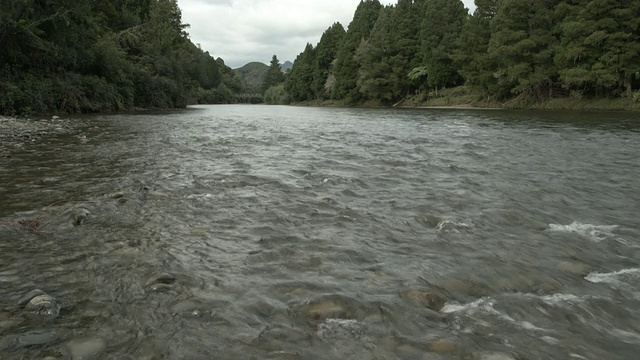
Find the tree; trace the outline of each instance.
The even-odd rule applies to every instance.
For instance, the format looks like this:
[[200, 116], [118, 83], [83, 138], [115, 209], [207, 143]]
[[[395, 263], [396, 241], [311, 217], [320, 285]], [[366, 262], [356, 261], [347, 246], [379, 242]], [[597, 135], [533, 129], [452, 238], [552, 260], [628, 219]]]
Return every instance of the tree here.
[[494, 82], [494, 67], [492, 61], [488, 53], [489, 42], [491, 37], [491, 21], [497, 12], [499, 0], [475, 0], [476, 9], [464, 24], [455, 45], [452, 55], [454, 66], [458, 69], [458, 73], [464, 78], [466, 84], [478, 87], [482, 89], [484, 93], [488, 94], [490, 88]]
[[364, 100], [373, 100], [384, 103], [390, 103], [394, 98], [394, 91], [391, 81], [392, 69], [390, 63], [390, 55], [389, 51], [392, 41], [392, 37], [393, 26], [392, 21], [393, 7], [385, 7], [380, 10], [380, 14], [372, 30], [369, 40], [362, 39], [355, 56], [359, 69], [356, 82], [358, 91], [361, 93]]
[[500, 8], [491, 22], [492, 34], [488, 50], [490, 56], [496, 62], [497, 68], [495, 74], [497, 81], [496, 96], [506, 98], [513, 94], [521, 94], [543, 100], [553, 95], [553, 87], [557, 72], [553, 59], [557, 41], [552, 32], [554, 22], [553, 9], [558, 1], [542, 0], [525, 1], [513, 0], [503, 0], [500, 4]]
[[307, 43], [304, 51], [298, 55], [291, 70], [287, 75], [285, 79], [285, 89], [289, 95], [289, 98], [294, 101], [303, 101], [312, 100], [314, 97], [314, 92], [312, 88], [313, 78], [313, 67], [315, 56], [315, 50], [311, 44]]
[[359, 70], [358, 64], [355, 58], [356, 52], [362, 41], [368, 38], [380, 12], [382, 6], [378, 0], [361, 0], [354, 14], [354, 17], [348, 28], [337, 54], [333, 73], [336, 78], [334, 93], [334, 98], [339, 99], [346, 99], [350, 102], [355, 102], [361, 99], [362, 95], [357, 89], [356, 82]]
[[272, 59], [270, 63], [270, 66], [267, 72], [261, 88], [263, 95], [270, 87], [275, 86], [284, 82], [284, 75], [282, 71], [281, 66], [278, 59], [276, 55], [273, 55]]
[[331, 87], [327, 88], [327, 82], [337, 55], [338, 49], [346, 33], [343, 27], [340, 23], [335, 23], [325, 31], [316, 47], [313, 68], [313, 81], [312, 88], [315, 98], [322, 99], [330, 97]]
[[454, 65], [453, 60], [456, 42], [466, 20], [469, 14], [460, 0], [429, 0], [423, 2], [422, 13], [421, 43], [422, 47], [422, 65], [426, 67], [427, 73], [427, 79], [429, 86], [435, 88], [436, 92], [440, 88], [462, 84], [462, 79]]
[[630, 96], [634, 84], [638, 79], [638, 72], [640, 72], [640, 4], [636, 1], [592, 0], [562, 1], [556, 10], [556, 15], [562, 19], [557, 27], [561, 37], [560, 44], [555, 60], [560, 69], [559, 74], [562, 85], [577, 94], [612, 95], [624, 93]]

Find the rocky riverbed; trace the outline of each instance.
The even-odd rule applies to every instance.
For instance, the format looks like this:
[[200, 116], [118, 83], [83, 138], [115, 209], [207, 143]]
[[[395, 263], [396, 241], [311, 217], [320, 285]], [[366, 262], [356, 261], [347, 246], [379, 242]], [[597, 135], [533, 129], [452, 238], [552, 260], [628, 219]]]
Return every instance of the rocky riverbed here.
[[55, 116], [49, 119], [11, 118], [13, 117], [0, 117], [0, 159], [4, 159], [11, 158], [13, 152], [24, 147], [25, 144], [38, 142], [44, 136], [69, 133], [71, 131], [70, 120]]

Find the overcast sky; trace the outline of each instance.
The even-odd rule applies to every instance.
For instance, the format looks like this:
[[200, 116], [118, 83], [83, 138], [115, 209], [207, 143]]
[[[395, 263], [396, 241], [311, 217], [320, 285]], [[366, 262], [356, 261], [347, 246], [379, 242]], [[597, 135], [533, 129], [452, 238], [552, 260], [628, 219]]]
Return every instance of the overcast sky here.
[[[186, 0], [177, 0], [182, 12], [182, 21], [190, 25], [188, 31], [193, 42], [198, 44], [216, 58], [221, 57], [229, 67], [238, 68], [249, 62], [258, 61], [268, 64], [273, 54], [277, 55], [281, 63], [288, 60], [293, 62], [298, 54], [303, 51], [306, 43], [317, 44], [323, 32], [335, 22], [339, 22], [346, 28], [352, 19], [360, 0]], [[473, 8], [473, 0], [463, 0], [467, 8]], [[380, 0], [384, 4], [395, 4], [396, 0]]]

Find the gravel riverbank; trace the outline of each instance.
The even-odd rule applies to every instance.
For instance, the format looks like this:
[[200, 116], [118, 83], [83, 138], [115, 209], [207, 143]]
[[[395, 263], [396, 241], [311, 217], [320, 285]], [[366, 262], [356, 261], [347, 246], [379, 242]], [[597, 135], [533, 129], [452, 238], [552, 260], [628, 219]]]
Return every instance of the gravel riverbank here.
[[44, 136], [55, 134], [68, 133], [71, 128], [69, 120], [56, 117], [49, 119], [37, 119], [0, 117], [0, 158], [11, 158], [13, 152], [17, 149], [23, 148], [26, 143], [33, 143], [37, 142]]

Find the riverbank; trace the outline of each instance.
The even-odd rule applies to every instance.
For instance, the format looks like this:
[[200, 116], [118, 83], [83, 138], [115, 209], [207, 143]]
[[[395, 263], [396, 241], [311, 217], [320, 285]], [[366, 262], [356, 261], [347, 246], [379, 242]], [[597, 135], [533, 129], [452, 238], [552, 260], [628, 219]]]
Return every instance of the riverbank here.
[[[585, 111], [640, 111], [640, 96], [632, 98], [554, 98], [541, 102], [531, 101], [530, 99], [518, 98], [503, 102], [492, 101], [484, 99], [480, 93], [468, 87], [462, 86], [454, 88], [441, 90], [437, 95], [427, 98], [422, 94], [407, 98], [393, 105], [392, 107], [407, 108], [469, 109], [512, 109], [535, 110], [562, 110]], [[290, 105], [305, 106], [354, 106], [343, 101], [329, 100], [323, 101], [316, 100], [304, 102], [294, 103]], [[355, 105], [361, 107], [388, 107], [381, 103], [371, 101]]]
[[23, 147], [27, 143], [34, 143], [44, 136], [51, 134], [58, 134], [71, 132], [70, 120], [57, 117], [53, 117], [50, 119], [36, 119], [22, 118], [4, 117], [0, 116], [0, 159], [12, 158], [12, 152]]

